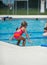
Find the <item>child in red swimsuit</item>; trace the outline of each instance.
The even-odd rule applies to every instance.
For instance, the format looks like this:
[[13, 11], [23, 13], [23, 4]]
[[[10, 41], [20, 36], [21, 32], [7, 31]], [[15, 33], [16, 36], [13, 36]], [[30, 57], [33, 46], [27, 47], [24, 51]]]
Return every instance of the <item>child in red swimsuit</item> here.
[[29, 39], [29, 37], [26, 31], [27, 23], [25, 21], [21, 23], [21, 27], [17, 29], [13, 36], [12, 38], [11, 36], [11, 39], [15, 38], [18, 42], [17, 41], [17, 45], [19, 45], [21, 40], [23, 40], [23, 42], [22, 46], [25, 46], [26, 40], [23, 36], [22, 38], [22, 34], [25, 33], [27, 38]]

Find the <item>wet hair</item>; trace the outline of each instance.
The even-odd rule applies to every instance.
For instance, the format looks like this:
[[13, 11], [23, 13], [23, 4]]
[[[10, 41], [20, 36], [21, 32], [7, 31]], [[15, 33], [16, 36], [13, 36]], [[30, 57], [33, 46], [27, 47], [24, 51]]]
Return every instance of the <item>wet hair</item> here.
[[44, 30], [47, 30], [47, 27], [45, 27]]
[[35, 19], [38, 20], [38, 18]]
[[27, 22], [25, 21], [21, 23], [21, 26], [27, 26]]
[[5, 21], [6, 19], [4, 16], [3, 20]]

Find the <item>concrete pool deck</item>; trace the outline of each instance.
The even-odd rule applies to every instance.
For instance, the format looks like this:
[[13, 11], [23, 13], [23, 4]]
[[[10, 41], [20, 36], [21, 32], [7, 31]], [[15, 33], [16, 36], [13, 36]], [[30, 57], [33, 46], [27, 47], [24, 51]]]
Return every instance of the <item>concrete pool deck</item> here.
[[36, 46], [22, 47], [21, 47], [7, 43], [0, 41], [0, 65], [47, 65], [47, 47]]

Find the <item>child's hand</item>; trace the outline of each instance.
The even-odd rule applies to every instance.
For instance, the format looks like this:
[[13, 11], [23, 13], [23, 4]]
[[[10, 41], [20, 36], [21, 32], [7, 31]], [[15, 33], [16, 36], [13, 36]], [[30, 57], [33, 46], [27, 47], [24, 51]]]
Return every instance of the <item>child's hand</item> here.
[[10, 37], [9, 40], [12, 40], [12, 37]]
[[10, 37], [9, 40], [12, 40]]
[[8, 39], [11, 40], [13, 39], [13, 36], [12, 36]]
[[28, 41], [29, 43], [33, 43], [32, 42], [29, 38]]

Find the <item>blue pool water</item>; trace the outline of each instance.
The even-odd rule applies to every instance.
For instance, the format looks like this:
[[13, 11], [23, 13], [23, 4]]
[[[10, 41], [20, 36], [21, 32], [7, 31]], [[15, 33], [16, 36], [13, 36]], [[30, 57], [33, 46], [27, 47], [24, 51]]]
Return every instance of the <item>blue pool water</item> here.
[[[42, 20], [38, 19], [40, 20], [30, 19], [13, 19], [15, 20], [11, 20], [1, 21], [0, 19], [0, 41], [3, 41], [8, 42], [12, 44], [16, 44], [18, 42], [16, 40], [12, 40], [10, 41], [9, 39], [13, 34], [16, 30], [17, 27], [20, 27], [21, 22], [24, 20], [28, 23], [27, 30], [28, 33], [30, 37], [30, 40], [32, 40], [32, 43], [29, 43], [27, 39], [26, 42], [26, 46], [40, 46], [42, 44], [47, 44], [47, 38], [44, 38], [42, 34], [43, 34], [44, 28], [46, 21], [45, 19], [40, 19]], [[22, 44], [22, 40], [20, 44], [21, 46]], [[23, 35], [25, 37], [26, 37], [24, 33]]]

